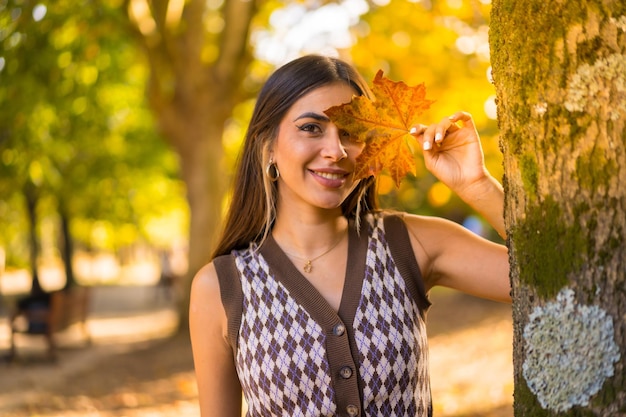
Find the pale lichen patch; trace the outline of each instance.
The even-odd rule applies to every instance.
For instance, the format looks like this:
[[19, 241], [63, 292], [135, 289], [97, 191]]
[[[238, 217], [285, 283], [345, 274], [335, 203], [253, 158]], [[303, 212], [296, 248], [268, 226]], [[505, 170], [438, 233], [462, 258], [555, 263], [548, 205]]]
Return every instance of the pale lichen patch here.
[[587, 306], [576, 303], [573, 290], [566, 288], [559, 293], [555, 301], [536, 307], [529, 316], [529, 322], [525, 327], [523, 335], [526, 353], [523, 365], [523, 373], [529, 388], [535, 395], [543, 408], [559, 412], [568, 410], [575, 406], [587, 406], [591, 397], [598, 393], [606, 379], [614, 375], [614, 363], [620, 360], [620, 352], [615, 340], [612, 318], [602, 309], [596, 306]]
[[626, 114], [626, 55], [618, 54], [614, 54], [598, 59], [593, 65], [585, 64], [579, 66], [576, 72], [571, 78], [567, 87], [565, 106], [570, 112], [581, 111], [605, 112], [610, 120], [617, 120]]
[[547, 103], [542, 101], [532, 106], [533, 115], [540, 118], [543, 117], [546, 112], [548, 108], [548, 104]]
[[621, 31], [626, 32], [626, 16], [621, 16], [618, 18], [611, 17], [610, 19], [610, 23], [611, 23], [618, 27]]

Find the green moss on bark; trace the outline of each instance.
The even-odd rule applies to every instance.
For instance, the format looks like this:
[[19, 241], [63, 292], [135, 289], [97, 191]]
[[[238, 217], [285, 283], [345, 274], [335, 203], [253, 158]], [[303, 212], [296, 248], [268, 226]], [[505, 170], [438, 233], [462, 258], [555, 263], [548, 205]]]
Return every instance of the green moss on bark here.
[[576, 52], [579, 62], [583, 62], [592, 64], [594, 62], [601, 56], [600, 52], [602, 51], [603, 43], [601, 37], [595, 37], [588, 40], [583, 41], [578, 43]]
[[520, 158], [520, 163], [521, 175], [525, 191], [527, 196], [534, 198], [537, 194], [539, 173], [537, 164], [535, 156], [526, 154]]
[[598, 147], [594, 147], [577, 158], [576, 165], [576, 174], [579, 184], [592, 192], [598, 189], [598, 187], [609, 184], [610, 180], [618, 174], [619, 169], [615, 161], [607, 158], [604, 149]]
[[593, 412], [580, 407], [575, 407], [564, 413], [547, 410], [542, 407], [536, 397], [528, 387], [525, 380], [518, 382], [515, 386], [514, 395], [516, 403], [524, 404], [524, 414], [520, 414], [520, 417], [597, 417], [597, 415]]
[[545, 299], [554, 298], [561, 288], [568, 284], [568, 274], [579, 269], [587, 257], [587, 233], [577, 224], [572, 225], [566, 224], [562, 209], [552, 197], [548, 196], [545, 200], [534, 207], [528, 208], [525, 220], [519, 223], [512, 232], [512, 240], [515, 244], [516, 255], [520, 266], [520, 280], [535, 289], [539, 295]]
[[527, 416], [540, 417], [550, 417], [555, 415], [551, 412], [542, 408], [536, 397], [530, 390], [525, 380], [522, 378], [515, 384], [514, 397], [516, 403], [525, 404], [524, 410], [528, 412]]
[[601, 392], [592, 401], [592, 405], [596, 407], [601, 407], [607, 404], [612, 404], [617, 399], [618, 395], [618, 391], [613, 384], [614, 384], [614, 379], [612, 378], [605, 381], [605, 382]]

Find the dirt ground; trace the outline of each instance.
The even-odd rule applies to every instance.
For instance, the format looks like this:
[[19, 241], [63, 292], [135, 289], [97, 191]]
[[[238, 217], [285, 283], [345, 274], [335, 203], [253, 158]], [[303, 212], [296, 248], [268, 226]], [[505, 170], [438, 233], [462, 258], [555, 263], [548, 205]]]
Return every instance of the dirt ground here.
[[[165, 328], [140, 337], [149, 327], [172, 319], [165, 310], [161, 309], [133, 315], [126, 311], [123, 316], [103, 318], [91, 324], [98, 334], [90, 347], [67, 347], [61, 351], [58, 360], [52, 363], [31, 357], [12, 363], [0, 363], [0, 415], [6, 417], [72, 417], [76, 416], [127, 417], [198, 416], [197, 395], [189, 339], [186, 333], [172, 333], [174, 326], [168, 324]], [[512, 327], [509, 306], [493, 303], [446, 291], [433, 294], [434, 304], [428, 316], [433, 399], [436, 417], [512, 417], [512, 396], [513, 386], [511, 352]], [[114, 338], [114, 329], [128, 329], [122, 337]], [[113, 329], [105, 330], [104, 320], [118, 320], [108, 325]], [[134, 329], [128, 324], [135, 319]]]

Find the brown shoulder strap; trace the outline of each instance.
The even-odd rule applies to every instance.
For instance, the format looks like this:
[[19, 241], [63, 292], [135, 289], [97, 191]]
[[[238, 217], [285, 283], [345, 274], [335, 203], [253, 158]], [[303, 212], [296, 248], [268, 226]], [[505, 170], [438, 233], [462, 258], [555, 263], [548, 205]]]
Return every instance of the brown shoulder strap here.
[[407, 228], [401, 215], [391, 214], [384, 217], [385, 234], [394, 262], [405, 281], [419, 308], [424, 317], [431, 304], [426, 293], [423, 278], [413, 250]]
[[216, 257], [213, 261], [217, 273], [220, 289], [221, 300], [227, 316], [229, 341], [233, 350], [233, 355], [235, 355], [237, 350], [237, 338], [241, 321], [243, 298], [241, 283], [238, 270], [235, 263], [235, 257], [231, 254]]

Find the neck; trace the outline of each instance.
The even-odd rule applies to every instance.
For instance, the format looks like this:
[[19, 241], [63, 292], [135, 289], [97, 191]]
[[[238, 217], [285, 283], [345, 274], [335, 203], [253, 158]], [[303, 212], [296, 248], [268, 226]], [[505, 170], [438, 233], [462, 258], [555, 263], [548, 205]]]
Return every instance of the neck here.
[[274, 239], [285, 252], [301, 259], [311, 259], [327, 250], [338, 243], [346, 234], [348, 223], [347, 219], [341, 215], [324, 218], [312, 219], [278, 216], [273, 228], [272, 233]]

